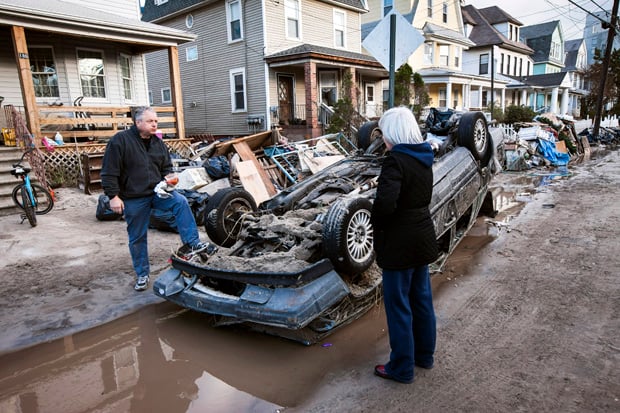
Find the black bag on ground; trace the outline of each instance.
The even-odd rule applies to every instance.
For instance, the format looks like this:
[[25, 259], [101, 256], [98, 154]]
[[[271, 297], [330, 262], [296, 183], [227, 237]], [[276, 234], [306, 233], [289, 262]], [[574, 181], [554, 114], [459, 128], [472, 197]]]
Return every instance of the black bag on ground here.
[[203, 166], [210, 177], [214, 179], [218, 179], [228, 177], [230, 173], [230, 164], [226, 156], [221, 155], [219, 156], [211, 157], [203, 162]]
[[112, 211], [110, 205], [110, 200], [108, 196], [104, 194], [99, 195], [96, 211], [96, 218], [101, 221], [109, 221], [118, 220], [122, 218], [122, 214], [119, 214]]

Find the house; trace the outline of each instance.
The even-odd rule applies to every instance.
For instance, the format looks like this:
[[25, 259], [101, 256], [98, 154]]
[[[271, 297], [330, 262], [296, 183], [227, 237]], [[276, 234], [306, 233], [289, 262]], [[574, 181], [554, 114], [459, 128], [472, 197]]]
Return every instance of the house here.
[[[611, 18], [611, 10], [599, 11], [586, 14], [583, 36], [587, 48], [590, 52], [587, 57], [587, 64], [588, 66], [594, 63], [595, 51], [598, 50], [601, 54], [602, 57], [605, 53], [608, 36], [608, 29], [603, 27], [602, 22], [610, 22]], [[620, 49], [620, 39], [616, 31], [616, 36], [614, 37], [612, 50]]]
[[566, 113], [576, 117], [580, 116], [581, 108], [581, 100], [588, 92], [585, 85], [584, 74], [587, 68], [588, 54], [586, 41], [583, 39], [573, 39], [565, 42], [565, 49], [564, 71], [568, 73], [569, 79], [571, 86], [569, 90], [568, 105]]
[[[345, 76], [351, 79], [353, 87], [351, 94], [354, 106], [361, 115], [374, 116], [382, 79], [387, 77], [387, 72], [376, 59], [362, 53], [360, 32], [361, 16], [368, 11], [363, 0], [280, 0], [276, 1], [206, 0], [158, 0], [145, 2], [142, 19], [172, 28], [189, 30], [197, 35], [196, 40], [180, 46], [180, 66], [183, 82], [183, 102], [187, 134], [211, 134], [217, 136], [238, 136], [270, 129], [274, 124], [283, 128], [282, 133], [290, 139], [312, 138], [322, 135], [332, 106], [343, 97], [342, 83]], [[151, 103], [156, 106], [168, 104], [170, 81], [165, 70], [166, 58], [162, 51], [148, 54], [146, 59]]]
[[508, 87], [522, 90], [529, 89], [531, 97], [528, 101], [528, 105], [537, 111], [548, 111], [560, 114], [569, 114], [569, 94], [572, 87], [571, 79], [567, 72], [563, 71], [565, 58], [563, 34], [560, 21], [553, 21], [530, 26], [521, 27], [521, 40], [534, 50], [533, 59], [533, 71], [531, 75], [514, 76], [515, 82]]
[[[0, 0], [0, 42], [5, 45], [0, 50], [0, 91], [5, 108], [13, 108], [25, 118], [26, 123], [15, 122], [9, 111], [3, 111], [0, 120], [4, 126], [16, 126], [19, 138], [29, 133], [38, 141], [44, 135], [53, 136], [55, 130], [62, 130], [68, 135], [77, 138], [111, 136], [119, 129], [131, 123], [128, 115], [131, 106], [148, 104], [143, 53], [160, 50], [175, 62], [178, 44], [194, 40], [195, 36], [189, 33], [140, 21], [138, 3], [133, 0], [92, 0], [88, 2], [73, 0]], [[167, 131], [180, 137], [184, 136], [179, 88], [175, 87], [166, 120], [171, 124]], [[178, 66], [172, 65], [168, 75], [175, 80], [174, 85], [180, 84]], [[94, 112], [100, 112], [101, 118], [90, 117]]]
[[499, 105], [503, 110], [508, 105], [528, 105], [531, 99], [527, 88], [509, 87], [513, 83], [512, 76], [526, 76], [532, 74], [533, 68], [533, 61], [531, 57], [535, 52], [524, 43], [520, 41], [519, 34], [523, 24], [500, 8], [495, 6], [478, 9], [471, 5], [461, 6], [466, 34], [475, 45], [464, 52], [463, 70], [467, 73], [474, 74], [485, 77], [486, 83], [478, 81], [479, 92], [472, 92], [473, 102], [478, 99], [477, 107], [485, 107], [489, 104], [488, 77], [493, 76], [493, 88], [495, 92], [499, 91], [501, 98], [496, 95], [492, 101], [499, 101]]
[[[369, 13], [362, 15], [362, 37], [365, 38], [389, 12], [393, 9], [403, 16], [408, 22], [424, 36], [425, 42], [409, 58], [407, 62], [413, 70], [421, 75], [427, 87], [431, 101], [431, 106], [462, 109], [480, 105], [479, 99], [473, 97], [482, 85], [489, 87], [488, 79], [464, 73], [463, 66], [463, 51], [475, 45], [464, 33], [462, 16], [459, 3], [454, 1], [449, 2], [434, 0], [419, 1], [415, 0], [368, 0]], [[384, 91], [388, 85], [384, 81]]]
[[521, 27], [521, 40], [536, 52], [532, 56], [534, 63], [533, 74], [535, 75], [560, 72], [564, 66], [564, 39], [560, 21], [559, 20], [528, 26]]

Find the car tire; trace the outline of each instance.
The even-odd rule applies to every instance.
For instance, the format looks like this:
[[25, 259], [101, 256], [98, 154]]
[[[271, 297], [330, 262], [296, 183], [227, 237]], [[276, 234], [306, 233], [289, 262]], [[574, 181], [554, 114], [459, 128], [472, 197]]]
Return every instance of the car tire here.
[[469, 149], [476, 160], [478, 160], [484, 167], [488, 164], [493, 152], [492, 150], [491, 137], [486, 119], [483, 113], [479, 112], [467, 112], [462, 115], [459, 122], [457, 134], [457, 144]]
[[239, 220], [245, 213], [252, 212], [257, 210], [257, 205], [251, 194], [242, 188], [225, 188], [216, 192], [208, 201], [205, 213], [205, 229], [210, 240], [220, 246], [229, 247], [235, 243], [239, 234], [241, 227]]
[[[367, 153], [373, 153], [377, 148], [383, 144], [381, 136], [381, 132], [378, 126], [378, 121], [371, 121], [363, 124], [358, 131], [358, 140], [357, 138], [358, 147]], [[378, 143], [377, 140], [381, 140]]]
[[375, 259], [373, 244], [373, 229], [370, 221], [372, 206], [372, 202], [365, 198], [353, 198], [336, 201], [329, 209], [324, 219], [323, 228], [323, 252], [325, 257], [329, 258], [336, 270], [351, 275], [359, 274], [369, 268]]

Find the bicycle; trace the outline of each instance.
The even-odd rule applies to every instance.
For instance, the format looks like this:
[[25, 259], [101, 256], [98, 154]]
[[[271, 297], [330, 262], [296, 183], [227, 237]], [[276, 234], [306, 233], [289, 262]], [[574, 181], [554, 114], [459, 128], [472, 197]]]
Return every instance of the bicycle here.
[[32, 183], [29, 175], [31, 168], [22, 164], [26, 155], [37, 149], [33, 148], [25, 150], [17, 164], [13, 164], [10, 173], [23, 181], [12, 189], [12, 197], [14, 204], [25, 212], [21, 216], [22, 219], [21, 224], [27, 218], [32, 227], [37, 226], [37, 220], [36, 215], [41, 215], [46, 214], [51, 211], [54, 205], [54, 199], [50, 191], [38, 184]]

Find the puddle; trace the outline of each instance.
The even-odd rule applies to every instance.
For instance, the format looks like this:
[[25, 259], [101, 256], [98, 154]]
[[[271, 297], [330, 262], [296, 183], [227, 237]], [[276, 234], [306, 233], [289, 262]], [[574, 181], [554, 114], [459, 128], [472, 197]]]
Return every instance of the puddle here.
[[276, 412], [298, 404], [311, 394], [326, 374], [347, 369], [360, 360], [375, 360], [377, 338], [384, 334], [384, 314], [379, 305], [354, 323], [336, 332], [322, 343], [308, 347], [295, 342], [234, 327], [218, 328], [205, 326], [208, 316], [180, 309], [168, 302], [145, 308], [137, 313], [96, 328], [0, 357], [0, 412], [61, 412], [65, 413], [91, 411], [128, 412]]

